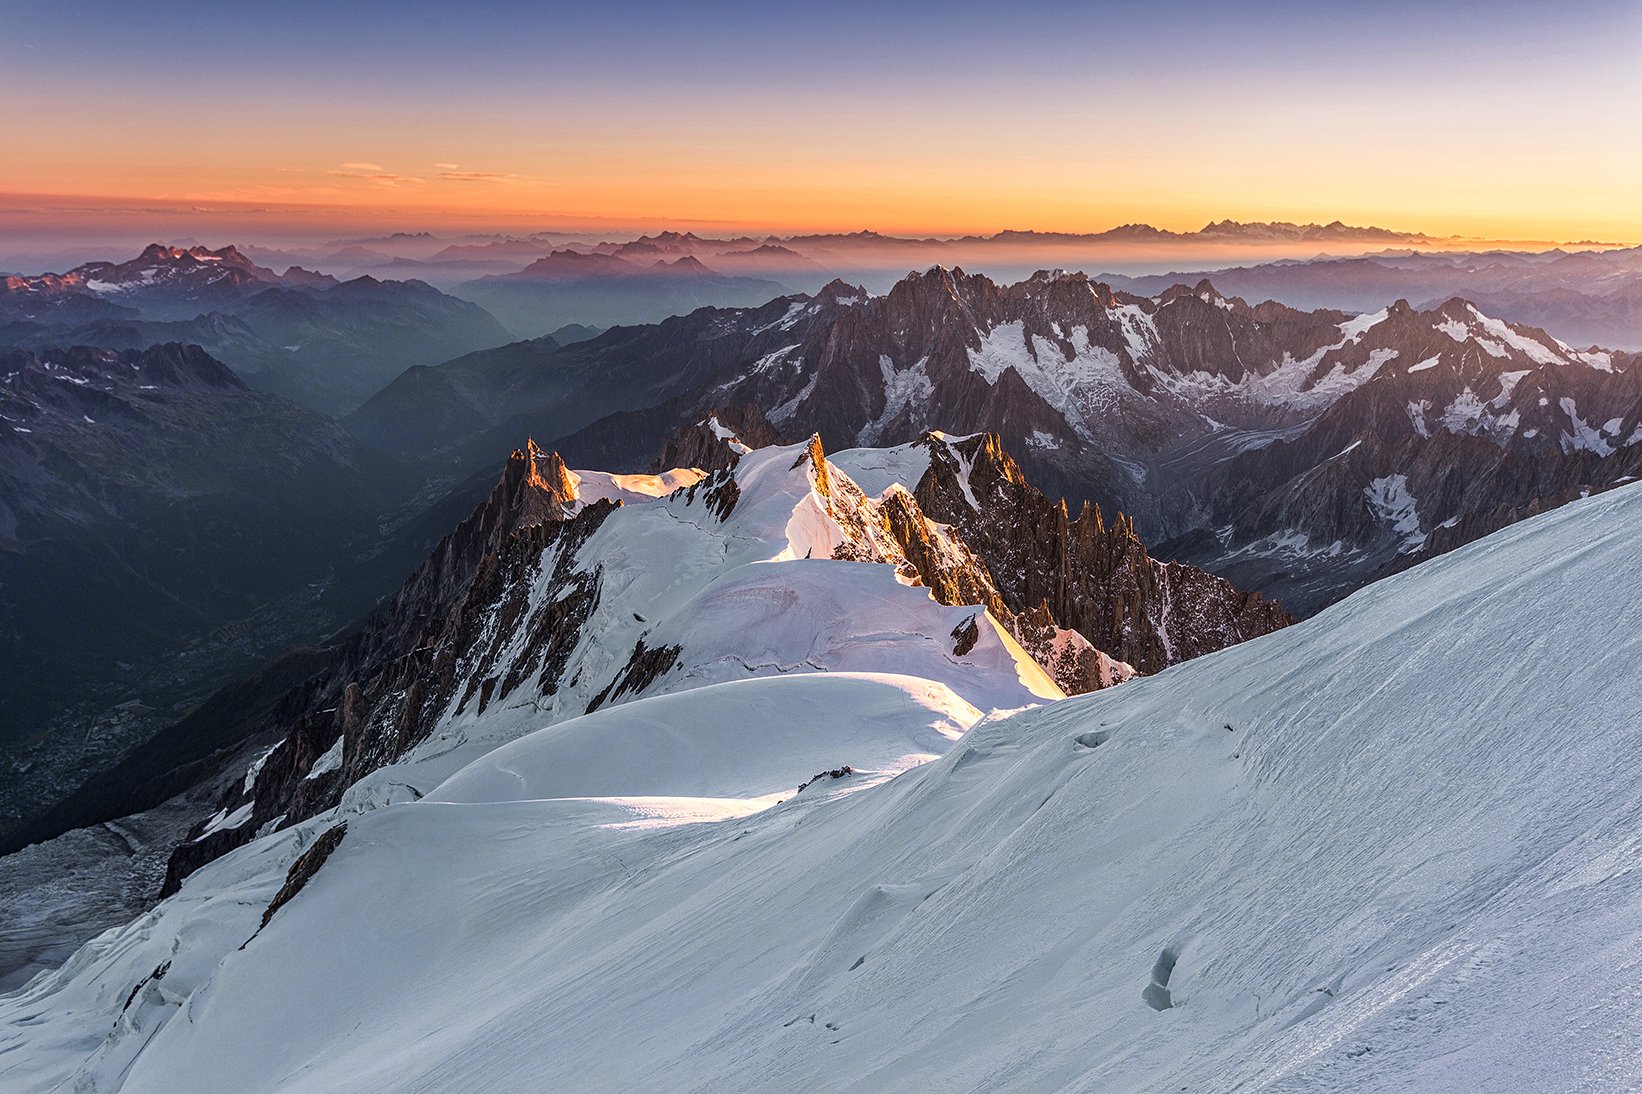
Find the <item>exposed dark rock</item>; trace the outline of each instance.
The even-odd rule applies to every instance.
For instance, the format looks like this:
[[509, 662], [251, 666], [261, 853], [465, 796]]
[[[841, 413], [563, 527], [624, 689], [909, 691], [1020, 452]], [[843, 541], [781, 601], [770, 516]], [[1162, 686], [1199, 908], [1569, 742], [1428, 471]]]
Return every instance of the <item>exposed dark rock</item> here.
[[340, 844], [347, 831], [347, 823], [340, 823], [324, 831], [292, 864], [288, 871], [286, 880], [263, 913], [258, 930], [265, 928], [276, 912], [292, 900], [312, 879]]
[[[237, 785], [221, 804], [229, 810], [252, 803], [249, 821], [181, 844], [172, 855], [164, 894], [172, 893], [192, 870], [249, 840], [263, 825], [290, 825], [337, 805], [344, 789], [424, 740], [447, 708], [502, 699], [533, 678], [546, 696], [557, 690], [565, 663], [598, 599], [598, 574], [575, 569], [574, 552], [617, 505], [602, 501], [573, 512], [576, 499], [563, 461], [531, 444], [512, 454], [493, 494], [441, 543], [385, 609], [332, 654], [325, 668], [278, 703], [263, 728], [283, 733], [282, 742], [265, 758], [249, 791]], [[561, 594], [531, 620], [519, 656], [502, 669], [502, 645], [524, 619], [533, 580], [545, 565]], [[332, 770], [311, 777], [316, 762], [341, 741], [341, 758]]]
[[798, 786], [794, 794], [803, 792], [807, 787], [816, 783], [823, 779], [829, 779], [838, 780], [854, 774], [854, 768], [848, 764], [843, 766], [818, 773]]
[[[779, 432], [770, 424], [756, 403], [712, 408], [698, 421], [681, 429], [666, 441], [651, 470], [658, 472], [670, 469], [695, 467], [705, 470], [726, 470], [733, 467], [741, 456], [730, 439], [721, 435], [721, 430], [731, 432], [734, 441], [750, 450], [785, 443]], [[720, 430], [712, 428], [715, 422]]]
[[680, 646], [647, 647], [642, 638], [637, 643], [628, 661], [605, 688], [595, 695], [588, 705], [590, 712], [624, 695], [639, 693], [679, 664]]
[[694, 503], [699, 493], [706, 508], [722, 522], [730, 516], [740, 498], [740, 488], [733, 473], [727, 470], [719, 470], [683, 490], [688, 503]]
[[913, 493], [920, 509], [929, 518], [956, 528], [965, 544], [981, 558], [1005, 606], [1014, 614], [1036, 613], [1034, 627], [1044, 627], [1043, 611], [1062, 626], [1077, 631], [1096, 648], [1144, 673], [1278, 629], [1292, 621], [1278, 605], [1191, 566], [1153, 561], [1128, 520], [1120, 515], [1108, 525], [1098, 507], [1086, 506], [1078, 518], [1069, 521], [1064, 502], [1054, 503], [1028, 483], [995, 434], [984, 434], [954, 442], [930, 438], [931, 464]]

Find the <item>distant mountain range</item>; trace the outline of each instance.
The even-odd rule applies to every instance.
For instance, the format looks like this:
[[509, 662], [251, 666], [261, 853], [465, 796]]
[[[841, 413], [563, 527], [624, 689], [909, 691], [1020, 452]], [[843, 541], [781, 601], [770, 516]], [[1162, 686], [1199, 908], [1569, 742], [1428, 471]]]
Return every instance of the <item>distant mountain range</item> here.
[[619, 249], [619, 253], [555, 251], [512, 273], [489, 275], [456, 287], [453, 291], [480, 304], [523, 337], [535, 337], [571, 322], [610, 326], [646, 322], [708, 306], [747, 306], [790, 291], [780, 283], [756, 278], [722, 275], [689, 253], [670, 259], [629, 256], [647, 253]]
[[1492, 315], [1540, 327], [1575, 345], [1642, 350], [1642, 247], [1599, 251], [1490, 252], [1437, 252], [1395, 251], [1352, 257], [1277, 262], [1212, 270], [1205, 274], [1167, 274], [1139, 277], [1101, 275], [1114, 286], [1143, 294], [1153, 294], [1181, 281], [1207, 276], [1223, 291], [1252, 300], [1276, 300], [1300, 308], [1329, 307], [1372, 311], [1402, 297], [1428, 308], [1461, 295]]
[[621, 328], [573, 346], [525, 343], [406, 373], [347, 421], [356, 435], [425, 463], [474, 469], [493, 459], [511, 434], [558, 437], [561, 449], [621, 468], [638, 468], [663, 434], [726, 402], [757, 404], [789, 436], [817, 432], [832, 445], [901, 443], [934, 428], [995, 431], [1017, 452], [1028, 475], [1056, 493], [1128, 514], [1146, 539], [1308, 612], [1384, 572], [1586, 491], [1602, 488], [1642, 469], [1642, 373], [1635, 354], [1572, 348], [1539, 330], [1503, 323], [1459, 299], [1421, 310], [1402, 302], [1364, 315], [1229, 299], [1207, 281], [1140, 298], [1078, 275], [1046, 273], [1014, 285], [939, 267], [904, 279], [883, 297], [843, 283], [747, 309], [705, 309], [651, 326]]
[[331, 414], [350, 410], [410, 365], [437, 363], [473, 349], [506, 343], [512, 335], [479, 307], [416, 281], [380, 281], [365, 275], [346, 282], [294, 266], [281, 275], [254, 263], [233, 245], [219, 250], [154, 245], [129, 262], [89, 262], [62, 275], [14, 276], [0, 281], [0, 344], [36, 347], [83, 345], [115, 349], [143, 349], [168, 340], [198, 344], [235, 369], [247, 382]]
[[[633, 274], [627, 266], [571, 265], [567, 255], [599, 255], [646, 267], [687, 257], [701, 261], [712, 274], [725, 278], [771, 278], [796, 287], [814, 288], [835, 276], [858, 277], [877, 289], [884, 274], [894, 277], [934, 262], [978, 266], [998, 275], [1052, 263], [1088, 268], [1106, 258], [1142, 255], [1200, 257], [1250, 254], [1311, 258], [1317, 248], [1331, 246], [1351, 250], [1402, 245], [1423, 247], [1443, 242], [1423, 233], [1332, 223], [1253, 222], [1219, 220], [1194, 231], [1174, 231], [1136, 222], [1093, 233], [1009, 230], [993, 234], [952, 237], [906, 237], [873, 232], [718, 237], [666, 230], [625, 239], [542, 232], [517, 236], [472, 236], [447, 239], [423, 233], [337, 241], [329, 246], [300, 250], [246, 247], [244, 253], [270, 264], [305, 264], [333, 275], [421, 279], [467, 296], [467, 282], [514, 275], [537, 261], [559, 256], [544, 272], [565, 283], [574, 269], [591, 278], [606, 273]], [[659, 298], [641, 299], [627, 286], [628, 304], [606, 304], [606, 322], [652, 322], [682, 309], [658, 311]], [[525, 337], [544, 332], [540, 322], [513, 323]], [[739, 297], [694, 301], [730, 305], [751, 303]]]

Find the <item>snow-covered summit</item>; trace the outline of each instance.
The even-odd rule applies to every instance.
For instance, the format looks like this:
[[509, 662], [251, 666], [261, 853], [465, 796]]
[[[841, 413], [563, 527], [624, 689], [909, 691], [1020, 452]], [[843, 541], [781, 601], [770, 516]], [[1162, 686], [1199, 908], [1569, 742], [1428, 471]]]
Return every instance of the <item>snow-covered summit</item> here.
[[[425, 793], [463, 762], [533, 730], [642, 698], [759, 677], [817, 673], [887, 673], [949, 691], [980, 716], [1101, 688], [1287, 624], [1280, 607], [1194, 569], [1151, 559], [1126, 520], [1088, 511], [1076, 518], [1029, 485], [994, 436], [931, 434], [916, 445], [828, 457], [819, 441], [752, 448], [711, 415], [687, 443], [708, 465], [642, 475], [573, 470], [532, 443], [513, 454], [493, 495], [439, 546], [388, 607], [331, 657], [326, 667], [284, 701], [261, 730], [273, 748], [255, 771], [222, 792], [215, 822], [201, 826], [172, 855], [166, 889], [171, 893], [192, 871], [256, 837], [336, 808], [368, 808]], [[853, 470], [868, 477], [871, 494], [853, 481]]]
[[[1625, 1089], [1642, 1083], [1633, 1001], [1642, 877], [1631, 865], [1642, 799], [1621, 758], [1635, 748], [1642, 586], [1612, 579], [1633, 569], [1642, 487], [1630, 486], [1540, 516], [1371, 587], [1305, 623], [1124, 686], [976, 725], [939, 759], [862, 790], [849, 759], [938, 750], [967, 709], [943, 690], [884, 675], [772, 676], [676, 691], [550, 726], [455, 768], [420, 799], [270, 834], [199, 871], [180, 894], [1, 1003], [0, 1059], [11, 1088], [305, 1090], [527, 1088], [716, 1090], [1134, 1089], [1181, 1090]], [[779, 480], [783, 462], [813, 484], [815, 468], [791, 449], [771, 452], [756, 469]], [[752, 568], [814, 570], [828, 563], [771, 562], [768, 541], [746, 547]]]

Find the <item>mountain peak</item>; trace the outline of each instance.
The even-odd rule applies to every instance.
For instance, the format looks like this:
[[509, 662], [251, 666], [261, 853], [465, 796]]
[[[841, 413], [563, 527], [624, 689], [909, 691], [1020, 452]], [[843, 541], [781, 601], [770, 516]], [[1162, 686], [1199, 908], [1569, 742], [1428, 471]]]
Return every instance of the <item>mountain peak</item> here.
[[521, 527], [565, 518], [578, 502], [576, 482], [557, 451], [543, 451], [531, 437], [523, 450], [515, 449], [509, 454], [501, 481], [493, 492], [489, 503], [495, 511], [493, 525], [497, 534], [504, 535]]
[[824, 498], [830, 498], [832, 493], [829, 466], [819, 433], [814, 433], [807, 442], [804, 450], [792, 466], [794, 470], [808, 462], [808, 473], [813, 481], [815, 492]]
[[652, 471], [661, 472], [675, 468], [695, 468], [708, 471], [730, 469], [745, 455], [756, 449], [786, 443], [756, 403], [710, 407], [701, 420], [680, 430], [664, 442], [659, 457], [652, 465]]
[[657, 260], [652, 268], [666, 273], [675, 274], [712, 275], [714, 271], [693, 255], [684, 255], [671, 262], [661, 259]]

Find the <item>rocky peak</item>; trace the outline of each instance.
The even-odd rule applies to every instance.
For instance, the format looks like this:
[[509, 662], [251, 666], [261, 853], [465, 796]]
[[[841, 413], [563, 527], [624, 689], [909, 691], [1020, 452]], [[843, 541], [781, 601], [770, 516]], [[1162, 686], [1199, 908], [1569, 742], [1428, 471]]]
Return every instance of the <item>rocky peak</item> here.
[[697, 468], [708, 471], [732, 469], [746, 451], [786, 443], [757, 404], [747, 403], [709, 408], [700, 420], [679, 430], [664, 442], [658, 458], [650, 466], [654, 473], [676, 468]]
[[[579, 508], [571, 474], [556, 452], [544, 452], [532, 441], [510, 454], [498, 485], [461, 525], [441, 542], [384, 609], [328, 655], [325, 667], [278, 702], [263, 729], [282, 738], [252, 778], [231, 785], [221, 803], [227, 811], [249, 807], [250, 821], [237, 827], [213, 830], [203, 823], [172, 855], [163, 894], [175, 891], [190, 871], [246, 841], [262, 826], [293, 823], [339, 804], [343, 789], [423, 741], [452, 706], [478, 708], [533, 681], [548, 694], [559, 686], [562, 666], [597, 600], [598, 576], [575, 569], [575, 551], [621, 503], [601, 500]], [[554, 548], [551, 579], [560, 593], [524, 628], [530, 609], [530, 591], [545, 553]]]
[[840, 278], [834, 278], [815, 293], [814, 299], [824, 302], [835, 302], [841, 299], [851, 299], [864, 300], [869, 298], [871, 294], [861, 286], [851, 284]]
[[175, 261], [189, 254], [187, 250], [173, 246], [156, 242], [145, 247], [138, 257], [139, 261], [154, 263], [168, 262]]
[[557, 452], [544, 452], [529, 438], [524, 450], [515, 449], [509, 455], [501, 481], [492, 494], [500, 534], [507, 534], [519, 528], [554, 520], [562, 520], [572, 512], [578, 500], [576, 485], [570, 471]]
[[930, 465], [913, 492], [920, 508], [930, 519], [950, 525], [986, 565], [1002, 599], [1012, 613], [1027, 613], [1044, 606], [1058, 626], [1076, 631], [1094, 647], [1144, 673], [1274, 630], [1293, 621], [1278, 605], [1195, 568], [1152, 560], [1124, 514], [1106, 522], [1098, 507], [1086, 505], [1076, 520], [1069, 522], [1065, 501], [1052, 501], [1027, 482], [995, 433], [954, 440], [930, 434]]
[[831, 500], [833, 493], [828, 463], [819, 433], [813, 434], [806, 444], [805, 450], [792, 465], [794, 470], [808, 463], [807, 472], [810, 476], [815, 492], [823, 498]]

